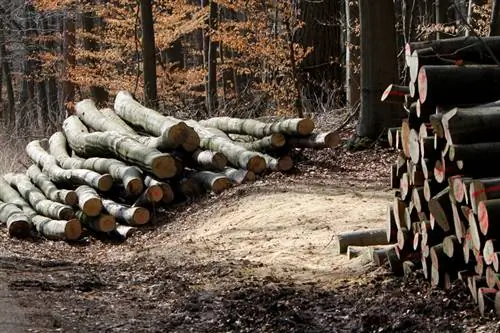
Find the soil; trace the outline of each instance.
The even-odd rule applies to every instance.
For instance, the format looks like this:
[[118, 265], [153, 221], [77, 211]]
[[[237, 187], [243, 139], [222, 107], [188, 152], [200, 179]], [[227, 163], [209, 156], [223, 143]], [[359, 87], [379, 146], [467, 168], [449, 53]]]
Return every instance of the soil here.
[[301, 162], [294, 173], [288, 175], [272, 174], [254, 183], [236, 187], [220, 195], [212, 196], [160, 212], [153, 223], [124, 243], [107, 242], [90, 236], [77, 243], [53, 242], [41, 239], [22, 241], [8, 238], [4, 229], [0, 231], [0, 332], [483, 332], [498, 331], [498, 326], [492, 314], [482, 318], [465, 287], [458, 282], [448, 291], [432, 289], [419, 273], [404, 279], [395, 277], [384, 267], [377, 268], [359, 259], [348, 260], [344, 255], [336, 255], [335, 233], [343, 231], [385, 226], [385, 209], [392, 195], [387, 186], [387, 163], [393, 156], [392, 152], [379, 148], [366, 152], [351, 153], [339, 150], [295, 157]]

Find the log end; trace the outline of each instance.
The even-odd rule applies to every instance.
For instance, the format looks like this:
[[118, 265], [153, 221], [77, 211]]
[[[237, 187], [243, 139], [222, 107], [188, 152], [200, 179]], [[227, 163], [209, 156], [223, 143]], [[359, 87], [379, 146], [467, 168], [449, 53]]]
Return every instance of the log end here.
[[148, 201], [154, 203], [159, 202], [163, 197], [163, 190], [161, 186], [159, 185], [151, 185], [144, 191], [146, 191], [145, 195], [146, 195]]
[[174, 200], [175, 196], [174, 192], [170, 185], [166, 183], [162, 183], [161, 186], [162, 192], [162, 196], [161, 201], [164, 203], [170, 203]]
[[339, 134], [335, 132], [330, 132], [328, 133], [327, 133], [324, 139], [325, 144], [325, 148], [335, 148], [338, 146], [339, 146], [341, 140]]
[[231, 184], [228, 178], [224, 176], [221, 176], [214, 180], [212, 184], [212, 191], [217, 194], [219, 194], [223, 192], [228, 189], [231, 185]]
[[173, 157], [168, 154], [159, 154], [152, 158], [150, 163], [152, 173], [156, 176], [161, 179], [170, 178], [176, 175], [177, 171], [175, 160]]
[[82, 233], [82, 227], [80, 221], [77, 219], [73, 218], [68, 220], [65, 226], [65, 235], [67, 240], [75, 240], [79, 239]]
[[133, 207], [133, 208], [132, 219], [135, 225], [142, 225], [147, 223], [150, 219], [150, 213], [148, 209], [141, 207]]
[[300, 120], [297, 126], [297, 131], [299, 135], [305, 136], [310, 135], [313, 131], [315, 127], [315, 125], [313, 121], [309, 118], [304, 118]]
[[11, 237], [20, 238], [25, 238], [30, 236], [32, 224], [25, 218], [18, 218], [20, 219], [15, 219], [11, 221], [9, 221], [9, 226], [8, 230], [9, 234]]
[[219, 152], [214, 152], [213, 154], [212, 161], [213, 167], [217, 170], [222, 170], [226, 167], [227, 163], [228, 162], [226, 157], [223, 153]]
[[200, 147], [200, 138], [199, 136], [193, 128], [189, 127], [188, 126], [187, 133], [185, 140], [182, 144], [182, 148], [186, 151], [189, 152], [193, 152]]
[[73, 209], [70, 207], [62, 207], [59, 212], [59, 218], [63, 220], [69, 220], [75, 217], [75, 213]]
[[144, 188], [144, 185], [142, 179], [134, 177], [130, 177], [130, 178], [123, 179], [123, 183], [124, 187], [127, 192], [128, 193], [132, 195], [138, 195], [143, 192]]
[[99, 190], [104, 192], [108, 191], [112, 188], [113, 182], [112, 176], [108, 174], [104, 174], [98, 179], [97, 184], [97, 186]]
[[64, 193], [63, 200], [63, 201], [66, 205], [73, 206], [77, 205], [78, 201], [78, 197], [75, 191], [67, 191]]
[[278, 148], [282, 147], [286, 144], [286, 140], [285, 136], [281, 133], [273, 133], [271, 136], [271, 143], [274, 148]]
[[488, 213], [485, 203], [485, 201], [483, 201], [478, 204], [477, 208], [479, 224], [479, 228], [482, 234], [485, 235], [488, 233], [489, 224]]
[[[427, 89], [428, 91], [427, 82], [428, 84], [427, 77], [425, 67], [421, 67], [418, 73], [418, 85], [419, 99], [422, 104], [427, 100]], [[417, 67], [418, 69], [418, 65], [417, 63]]]
[[291, 157], [287, 155], [285, 156], [283, 156], [278, 159], [278, 170], [282, 172], [285, 172], [291, 170], [293, 167], [293, 161]]
[[100, 231], [103, 232], [109, 232], [115, 229], [116, 223], [116, 222], [115, 218], [111, 215], [105, 214], [103, 214], [97, 219], [95, 227]]
[[94, 217], [99, 215], [102, 209], [102, 201], [98, 198], [93, 197], [88, 199], [82, 204], [81, 203], [81, 208], [82, 210], [87, 216]]
[[256, 155], [249, 159], [247, 165], [246, 164], [246, 169], [251, 171], [255, 173], [255, 174], [259, 174], [263, 172], [266, 168], [267, 166], [265, 159], [260, 156]]

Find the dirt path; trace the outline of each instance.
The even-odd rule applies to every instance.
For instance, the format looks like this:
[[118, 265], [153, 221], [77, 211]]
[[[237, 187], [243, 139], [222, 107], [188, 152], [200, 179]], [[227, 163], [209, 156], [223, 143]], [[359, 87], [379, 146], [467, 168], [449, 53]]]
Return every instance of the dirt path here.
[[6, 273], [0, 272], [0, 294], [0, 332], [5, 333], [21, 333], [25, 332], [30, 327], [30, 323], [26, 319], [24, 315], [24, 311], [18, 304], [15, 298], [12, 294], [7, 285], [4, 281], [7, 281]]

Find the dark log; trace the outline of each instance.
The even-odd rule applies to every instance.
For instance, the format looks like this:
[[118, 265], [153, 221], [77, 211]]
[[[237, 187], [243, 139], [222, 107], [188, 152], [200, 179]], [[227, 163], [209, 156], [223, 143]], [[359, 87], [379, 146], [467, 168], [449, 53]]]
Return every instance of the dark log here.
[[398, 229], [402, 227], [404, 225], [405, 221], [405, 211], [407, 206], [405, 202], [396, 196], [393, 200], [393, 210], [396, 224], [398, 227]]
[[420, 142], [419, 135], [417, 131], [413, 129], [411, 129], [408, 138], [408, 148], [410, 157], [412, 162], [415, 164], [419, 163], [420, 157]]
[[392, 189], [396, 189], [400, 188], [400, 177], [398, 177], [397, 172], [398, 174], [397, 168], [397, 164], [395, 163], [391, 165], [390, 182], [391, 187]]
[[471, 210], [469, 213], [468, 219], [469, 231], [472, 243], [472, 247], [475, 251], [479, 252], [482, 250], [482, 246], [484, 243], [484, 234], [480, 233], [478, 224], [476, 219], [475, 216]]
[[485, 241], [483, 249], [483, 258], [485, 262], [486, 265], [492, 265], [493, 263], [494, 257], [496, 252], [499, 252], [500, 248], [500, 241], [493, 239], [489, 239]]
[[426, 203], [424, 195], [424, 188], [422, 185], [421, 187], [417, 187], [413, 188], [412, 195], [412, 201], [417, 212], [428, 212], [428, 205], [423, 203]]
[[436, 223], [446, 232], [450, 231], [451, 225], [449, 219], [452, 215], [452, 210], [450, 202], [449, 193], [449, 186], [434, 196], [429, 202], [429, 209], [430, 213], [434, 216]]
[[397, 240], [397, 235], [398, 227], [396, 223], [394, 212], [394, 209], [392, 205], [388, 205], [387, 207], [386, 222], [386, 232], [387, 242], [390, 244], [395, 243]]
[[81, 211], [76, 212], [77, 217], [81, 222], [84, 225], [89, 229], [98, 232], [109, 232], [115, 228], [116, 222], [114, 217], [110, 215], [106, 214], [101, 214], [97, 216], [92, 217], [87, 215]]
[[392, 127], [387, 130], [387, 135], [389, 146], [395, 148], [398, 146], [400, 146], [401, 145], [396, 142], [401, 139], [400, 138], [397, 134], [398, 130], [400, 130], [400, 127]]
[[500, 235], [500, 199], [494, 199], [490, 200], [481, 201], [478, 205], [478, 214], [479, 228], [482, 234], [488, 238], [497, 237], [497, 235]]
[[484, 288], [484, 287], [478, 289], [478, 296], [477, 294], [478, 301], [478, 305], [481, 316], [485, 316], [488, 312], [495, 310], [495, 301], [498, 290], [494, 288]]
[[496, 177], [486, 178], [476, 179], [471, 182], [469, 189], [469, 194], [471, 207], [474, 212], [477, 213], [478, 204], [483, 201], [488, 200], [496, 199], [500, 199], [500, 178]]
[[436, 113], [436, 108], [435, 106], [427, 105], [422, 104], [419, 100], [417, 100], [416, 109], [416, 113], [417, 115], [423, 122], [428, 123], [430, 119], [430, 116]]
[[488, 107], [479, 106], [472, 108], [455, 108], [444, 114], [441, 120], [445, 136], [449, 143], [458, 144], [466, 144], [492, 142], [496, 142], [500, 141], [500, 134], [497, 127], [500, 126], [500, 106]]
[[381, 97], [381, 101], [384, 102], [392, 103], [397, 104], [404, 104], [405, 102], [405, 95], [409, 95], [410, 91], [409, 87], [394, 84], [390, 84], [384, 91]]

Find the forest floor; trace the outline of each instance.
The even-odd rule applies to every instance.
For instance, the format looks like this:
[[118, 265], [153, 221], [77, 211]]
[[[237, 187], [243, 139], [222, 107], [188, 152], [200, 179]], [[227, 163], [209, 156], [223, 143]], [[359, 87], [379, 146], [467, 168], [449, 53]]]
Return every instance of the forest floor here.
[[388, 187], [388, 165], [395, 153], [379, 148], [354, 154], [339, 148], [331, 151], [316, 152], [301, 160], [296, 173], [289, 175], [272, 174], [254, 183], [236, 187], [224, 193], [174, 208], [155, 217], [155, 223], [122, 244], [108, 243], [92, 238], [73, 244], [43, 240], [23, 241], [8, 238], [4, 228], [0, 230], [0, 331], [5, 333], [30, 332], [494, 332], [500, 327], [492, 317], [481, 318], [465, 288], [458, 283], [448, 292], [432, 289], [419, 275], [405, 279], [393, 277], [384, 267], [378, 268], [335, 254], [335, 234], [341, 231], [385, 226], [386, 207], [392, 195]]

